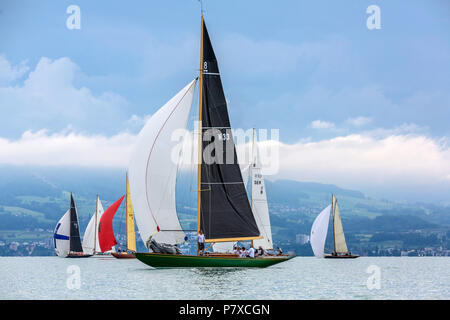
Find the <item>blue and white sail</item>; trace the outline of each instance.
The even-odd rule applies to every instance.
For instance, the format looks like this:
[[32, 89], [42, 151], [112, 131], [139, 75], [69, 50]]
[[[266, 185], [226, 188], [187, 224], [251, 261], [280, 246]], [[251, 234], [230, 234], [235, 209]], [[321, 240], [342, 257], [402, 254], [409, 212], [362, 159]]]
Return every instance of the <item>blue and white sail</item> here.
[[58, 222], [55, 228], [54, 233], [54, 242], [55, 250], [56, 254], [60, 257], [67, 257], [70, 251], [70, 208]]

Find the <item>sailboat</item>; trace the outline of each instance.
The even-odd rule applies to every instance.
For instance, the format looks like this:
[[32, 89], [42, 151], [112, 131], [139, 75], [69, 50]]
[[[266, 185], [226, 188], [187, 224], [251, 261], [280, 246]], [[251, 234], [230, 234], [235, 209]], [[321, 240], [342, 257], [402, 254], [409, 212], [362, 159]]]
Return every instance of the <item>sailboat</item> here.
[[[143, 240], [146, 244], [151, 240], [167, 244], [176, 245], [185, 242], [185, 234], [179, 223], [176, 209], [175, 194], [177, 163], [170, 161], [172, 152], [177, 143], [171, 136], [174, 130], [186, 127], [191, 106], [193, 101], [195, 85], [199, 81], [199, 104], [198, 143], [199, 161], [197, 169], [197, 233], [203, 231], [206, 243], [245, 241], [263, 238], [254, 217], [247, 195], [238, 162], [231, 130], [226, 101], [221, 81], [218, 64], [202, 14], [201, 21], [200, 75], [179, 92], [152, 116], [141, 131], [138, 138], [129, 168], [131, 195], [135, 209], [136, 222]], [[156, 268], [211, 267], [265, 267], [289, 260], [295, 256], [278, 256], [247, 258], [201, 255], [197, 246], [197, 255], [151, 253], [135, 252], [136, 258], [146, 264]]]
[[[250, 198], [251, 208], [253, 213], [259, 230], [260, 230], [262, 238], [253, 240], [251, 241], [252, 245], [255, 249], [261, 248], [265, 250], [273, 250], [273, 245], [271, 228], [269, 212], [265, 185], [257, 146], [255, 143], [255, 129], [253, 129], [252, 142], [252, 159], [249, 165], [247, 166], [241, 171], [245, 185], [250, 176], [250, 187], [251, 200]], [[234, 242], [215, 243], [212, 249], [216, 252], [226, 253], [231, 252], [236, 243]]]
[[[354, 255], [349, 252], [346, 242], [341, 219], [339, 207], [336, 199], [334, 195], [332, 195], [332, 203], [323, 210], [317, 217], [312, 225], [310, 237], [310, 243], [315, 256], [319, 258], [356, 258], [360, 256]], [[334, 251], [330, 254], [324, 254], [325, 247], [325, 243], [328, 230], [330, 212], [332, 212], [333, 234]]]
[[112, 255], [117, 258], [122, 259], [130, 259], [135, 258], [134, 252], [136, 252], [135, 228], [134, 219], [133, 207], [132, 205], [129, 185], [128, 174], [126, 180], [126, 252], [113, 252]]
[[72, 193], [71, 192], [70, 199], [70, 208], [63, 216], [58, 222], [55, 228], [54, 233], [54, 242], [56, 255], [60, 257], [75, 258], [80, 258], [89, 257], [93, 255], [84, 253], [81, 242], [79, 229], [78, 216], [77, 211]]
[[113, 228], [112, 223], [114, 216], [121, 204], [125, 196], [124, 195], [110, 206], [106, 210], [103, 214], [100, 219], [98, 230], [99, 242], [101, 252], [105, 252], [113, 250], [117, 242], [114, 236]]

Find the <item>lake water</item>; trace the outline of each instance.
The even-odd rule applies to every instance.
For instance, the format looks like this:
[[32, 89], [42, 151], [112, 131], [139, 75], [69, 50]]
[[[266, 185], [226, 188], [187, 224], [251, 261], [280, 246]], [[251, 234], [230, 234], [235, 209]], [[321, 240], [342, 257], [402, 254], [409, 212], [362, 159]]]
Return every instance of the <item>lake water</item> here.
[[319, 259], [312, 257], [298, 257], [289, 261], [264, 269], [153, 269], [135, 259], [129, 260], [119, 260], [112, 258], [101, 258], [67, 259], [55, 257], [0, 257], [0, 299], [245, 299], [450, 299], [450, 257], [365, 257], [347, 260]]

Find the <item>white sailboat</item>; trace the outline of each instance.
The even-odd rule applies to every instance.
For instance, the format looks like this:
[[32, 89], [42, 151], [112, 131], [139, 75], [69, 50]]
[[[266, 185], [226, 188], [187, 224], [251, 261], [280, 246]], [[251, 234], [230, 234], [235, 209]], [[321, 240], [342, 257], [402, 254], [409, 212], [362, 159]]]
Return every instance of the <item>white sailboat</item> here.
[[[295, 256], [245, 258], [203, 255], [202, 245], [197, 242], [197, 255], [188, 255], [180, 254], [171, 246], [185, 241], [185, 233], [181, 227], [177, 214], [175, 196], [178, 161], [174, 159], [174, 150], [178, 150], [179, 141], [173, 138], [173, 133], [178, 129], [185, 129], [193, 99], [196, 80], [191, 82], [155, 113], [148, 121], [140, 133], [133, 152], [129, 168], [130, 190], [135, 212], [136, 222], [142, 239], [153, 252], [146, 253], [140, 252], [135, 253], [136, 258], [146, 264], [156, 268], [179, 267], [265, 267], [289, 260]], [[197, 184], [197, 232], [204, 235], [205, 243], [248, 241], [261, 238], [245, 189], [237, 159], [225, 95], [223, 89], [217, 60], [202, 14], [201, 21], [201, 35], [199, 89], [199, 109]], [[223, 161], [231, 157], [232, 161]], [[166, 245], [155, 245], [159, 242]]]
[[269, 212], [265, 184], [260, 161], [259, 160], [259, 154], [257, 145], [253, 141], [253, 160], [250, 167], [251, 187], [251, 207], [259, 230], [260, 230], [262, 238], [260, 239], [254, 239], [252, 242], [254, 248], [261, 248], [265, 250], [272, 250], [273, 248], [272, 236]]
[[55, 228], [54, 233], [54, 241], [55, 251], [58, 257], [67, 257], [69, 253], [70, 249], [70, 208], [61, 218], [58, 222]]
[[[83, 238], [82, 244], [83, 252], [90, 255], [96, 255], [100, 254], [105, 255], [101, 251], [99, 243], [99, 239], [98, 232], [99, 228], [100, 220], [104, 212], [104, 209], [98, 195], [97, 194], [96, 206], [96, 210], [94, 214], [91, 218], [86, 228]], [[115, 250], [112, 250], [105, 253], [115, 252]]]
[[70, 200], [70, 208], [63, 216], [58, 222], [55, 228], [53, 237], [54, 241], [55, 251], [58, 257], [79, 258], [88, 257], [92, 255], [84, 253], [82, 247], [80, 237], [78, 218], [77, 210], [75, 204], [72, 194], [71, 193]]
[[[341, 219], [339, 207], [336, 198], [332, 194], [332, 203], [323, 210], [317, 217], [312, 225], [310, 237], [310, 243], [315, 256], [319, 258], [357, 258], [359, 255], [352, 255], [349, 251], [346, 242]], [[327, 235], [330, 215], [331, 211], [332, 213], [333, 234], [334, 250], [331, 254], [324, 254], [325, 247], [325, 243]]]

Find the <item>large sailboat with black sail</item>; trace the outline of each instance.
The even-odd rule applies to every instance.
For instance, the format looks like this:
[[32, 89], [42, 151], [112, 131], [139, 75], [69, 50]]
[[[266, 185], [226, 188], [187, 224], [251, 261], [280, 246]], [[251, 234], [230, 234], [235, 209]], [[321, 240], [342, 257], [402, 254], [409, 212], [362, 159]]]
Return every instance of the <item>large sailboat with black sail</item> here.
[[[138, 252], [134, 253], [137, 259], [150, 266], [158, 268], [221, 267], [266, 267], [289, 260], [295, 256], [265, 256], [253, 258], [242, 258], [231, 256], [202, 255], [197, 247], [197, 255], [182, 255], [175, 245], [184, 243], [186, 235], [180, 225], [176, 209], [175, 188], [178, 163], [170, 161], [172, 153], [178, 142], [171, 138], [175, 129], [186, 128], [193, 99], [196, 82], [199, 81], [199, 114], [198, 135], [197, 196], [197, 233], [203, 232], [207, 244], [262, 239], [261, 234], [251, 208], [238, 162], [229, 119], [228, 112], [217, 61], [202, 13], [201, 25], [200, 75], [172, 98], [149, 119], [140, 133], [133, 152], [129, 169], [131, 196], [135, 210], [136, 223], [142, 239], [153, 252], [148, 253]], [[173, 245], [173, 255], [163, 248]]]

